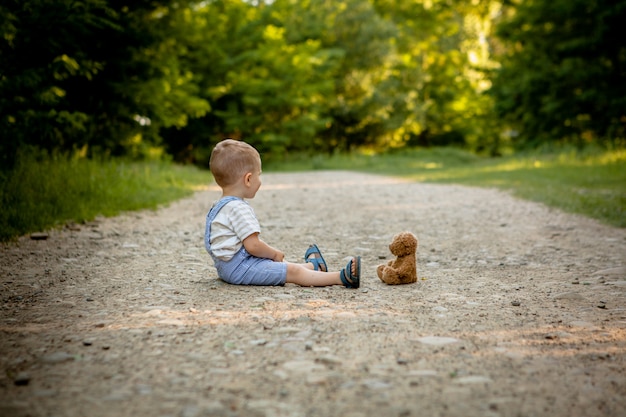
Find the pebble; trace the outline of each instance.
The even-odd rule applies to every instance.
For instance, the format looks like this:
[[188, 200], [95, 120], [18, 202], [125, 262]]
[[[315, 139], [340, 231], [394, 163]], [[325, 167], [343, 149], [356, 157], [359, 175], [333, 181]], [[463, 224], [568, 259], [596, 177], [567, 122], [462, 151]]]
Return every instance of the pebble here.
[[559, 339], [564, 338], [568, 338], [572, 336], [570, 333], [564, 332], [560, 331], [562, 332], [554, 332], [546, 334], [545, 337], [546, 339], [551, 340]]
[[17, 386], [25, 386], [29, 384], [31, 379], [30, 375], [28, 373], [24, 372], [19, 372], [14, 379], [14, 384]]
[[592, 324], [592, 323], [580, 320], [576, 320], [569, 323], [569, 325], [573, 327], [592, 328], [596, 327]]
[[52, 364], [60, 363], [75, 360], [75, 355], [70, 354], [65, 352], [57, 352], [44, 356], [40, 359], [43, 363]]
[[436, 346], [441, 346], [445, 345], [459, 342], [461, 340], [454, 338], [450, 337], [428, 336], [418, 338], [414, 340], [423, 344], [431, 345]]
[[163, 319], [165, 320], [160, 320], [156, 323], [160, 324], [171, 325], [180, 326], [184, 326], [185, 324], [186, 323], [182, 321], [177, 319]]
[[386, 381], [379, 379], [367, 379], [362, 382], [362, 385], [369, 389], [376, 390], [388, 389], [392, 387], [392, 386], [393, 385]]
[[264, 303], [266, 302], [275, 301], [275, 299], [271, 297], [258, 297], [253, 300], [254, 303]]
[[288, 300], [297, 298], [293, 295], [289, 294], [277, 294], [273, 297], [276, 299], [281, 300]]
[[310, 360], [296, 360], [285, 362], [281, 367], [287, 371], [292, 372], [298, 374], [309, 374], [312, 372], [325, 370], [324, 366]]
[[491, 378], [484, 376], [467, 376], [463, 377], [455, 378], [454, 382], [458, 384], [478, 384], [482, 383], [484, 384], [488, 384], [493, 382]]
[[332, 355], [324, 355], [317, 358], [316, 361], [317, 362], [328, 365], [337, 365], [342, 363], [344, 361], [340, 357]]
[[35, 232], [37, 233], [32, 233], [30, 236], [31, 240], [44, 240], [48, 239], [49, 235], [47, 233], [43, 232]]
[[570, 300], [574, 301], [579, 300], [584, 300], [585, 298], [580, 294], [576, 292], [563, 292], [565, 293], [560, 293], [553, 296], [554, 300]]

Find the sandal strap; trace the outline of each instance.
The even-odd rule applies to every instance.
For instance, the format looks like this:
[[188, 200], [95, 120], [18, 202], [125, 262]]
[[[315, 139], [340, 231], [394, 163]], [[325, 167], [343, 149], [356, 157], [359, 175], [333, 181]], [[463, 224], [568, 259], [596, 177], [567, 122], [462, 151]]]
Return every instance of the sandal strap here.
[[313, 264], [314, 268], [316, 271], [320, 270], [321, 265], [324, 265], [325, 267], [325, 262], [319, 258], [315, 258], [315, 257], [308, 260], [306, 261]]
[[[361, 269], [360, 260], [360, 255], [351, 259], [348, 263], [345, 268], [340, 271], [340, 276], [341, 280], [345, 287], [352, 288], [359, 288], [360, 284], [360, 267]], [[356, 260], [356, 273], [354, 276], [352, 273], [352, 266]]]
[[[309, 263], [309, 262], [313, 264], [315, 270], [320, 272], [322, 264], [327, 272], [328, 270], [327, 264], [322, 255], [319, 249], [316, 244], [312, 244], [306, 251], [304, 257], [305, 262]], [[320, 256], [310, 256], [315, 254]]]

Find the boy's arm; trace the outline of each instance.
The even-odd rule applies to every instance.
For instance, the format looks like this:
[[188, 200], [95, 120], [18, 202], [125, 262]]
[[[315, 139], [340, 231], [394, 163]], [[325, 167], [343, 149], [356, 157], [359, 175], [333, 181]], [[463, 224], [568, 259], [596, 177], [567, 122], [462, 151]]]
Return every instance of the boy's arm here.
[[254, 233], [243, 240], [243, 244], [247, 252], [256, 257], [261, 258], [265, 258], [270, 259], [277, 262], [282, 262], [284, 259], [284, 253], [270, 246], [261, 240], [259, 238], [258, 233]]

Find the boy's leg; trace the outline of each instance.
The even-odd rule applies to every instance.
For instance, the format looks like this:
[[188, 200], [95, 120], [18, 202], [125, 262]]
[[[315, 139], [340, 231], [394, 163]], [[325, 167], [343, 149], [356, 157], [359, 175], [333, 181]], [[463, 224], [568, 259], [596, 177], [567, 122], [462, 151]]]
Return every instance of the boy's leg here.
[[340, 272], [328, 272], [316, 271], [311, 268], [313, 264], [297, 264], [287, 262], [287, 272], [286, 283], [294, 283], [303, 286], [320, 286], [341, 285]]
[[[304, 286], [320, 286], [343, 285], [339, 271], [335, 272], [330, 272], [314, 271], [311, 263], [303, 264], [287, 263], [287, 273], [286, 282]], [[361, 271], [356, 271], [356, 263], [352, 261], [351, 265], [353, 274], [357, 274]]]

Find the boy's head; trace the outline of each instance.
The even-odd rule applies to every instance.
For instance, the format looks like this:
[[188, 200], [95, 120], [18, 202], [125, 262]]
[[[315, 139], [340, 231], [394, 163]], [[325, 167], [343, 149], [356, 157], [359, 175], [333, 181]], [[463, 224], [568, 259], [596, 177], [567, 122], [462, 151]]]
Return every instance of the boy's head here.
[[246, 174], [261, 169], [261, 160], [258, 151], [250, 145], [244, 142], [231, 139], [225, 139], [216, 145], [211, 154], [209, 165], [212, 174], [217, 184], [221, 187], [232, 185]]

